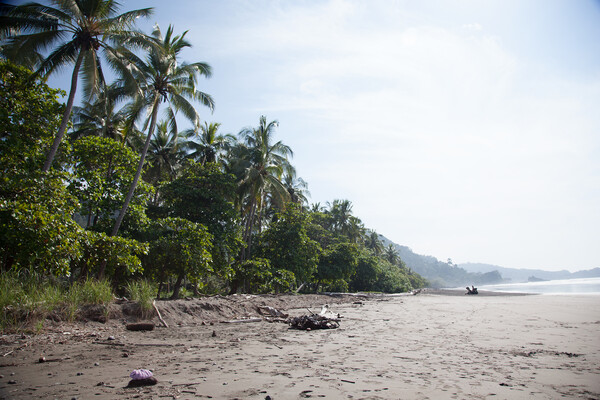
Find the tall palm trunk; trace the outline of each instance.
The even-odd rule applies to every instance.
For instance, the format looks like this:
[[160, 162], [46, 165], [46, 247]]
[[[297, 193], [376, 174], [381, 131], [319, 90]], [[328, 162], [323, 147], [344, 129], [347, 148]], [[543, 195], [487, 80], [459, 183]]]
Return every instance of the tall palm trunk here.
[[160, 95], [157, 94], [153, 103], [151, 122], [147, 137], [141, 153], [140, 159], [136, 173], [127, 195], [120, 213], [115, 223], [111, 236], [115, 236], [117, 234], [129, 204], [132, 198], [138, 182], [141, 176], [145, 159], [152, 137], [154, 130], [155, 130], [157, 117], [160, 100]]
[[250, 210], [250, 214], [247, 220], [244, 232], [243, 239], [247, 246], [242, 248], [241, 253], [241, 261], [246, 261], [249, 257], [250, 259], [252, 230], [253, 224], [256, 208], [256, 201], [253, 197], [251, 204]]
[[[142, 172], [145, 159], [156, 124], [157, 117], [160, 100], [160, 96], [158, 94], [154, 100], [153, 104], [151, 122], [147, 137], [141, 154], [137, 170], [123, 205], [110, 236], [116, 236], [133, 195]], [[101, 264], [98, 275], [101, 280], [104, 276], [107, 261], [105, 259]]]
[[49, 171], [58, 149], [62, 141], [67, 128], [74, 102], [75, 93], [77, 88], [78, 76], [84, 53], [83, 49], [80, 49], [78, 57], [72, 75], [70, 92], [60, 126], [46, 160], [42, 169], [43, 173]]

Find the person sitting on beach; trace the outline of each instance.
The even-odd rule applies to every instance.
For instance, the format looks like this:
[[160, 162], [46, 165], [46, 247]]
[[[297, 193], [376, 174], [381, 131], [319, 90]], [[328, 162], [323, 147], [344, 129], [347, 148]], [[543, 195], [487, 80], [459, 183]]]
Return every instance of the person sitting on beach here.
[[472, 294], [478, 294], [478, 292], [477, 287], [476, 289], [473, 285], [472, 287], [472, 291], [471, 289]]
[[467, 286], [466, 288], [468, 292], [464, 294], [467, 294], [465, 295], [473, 294], [473, 291]]

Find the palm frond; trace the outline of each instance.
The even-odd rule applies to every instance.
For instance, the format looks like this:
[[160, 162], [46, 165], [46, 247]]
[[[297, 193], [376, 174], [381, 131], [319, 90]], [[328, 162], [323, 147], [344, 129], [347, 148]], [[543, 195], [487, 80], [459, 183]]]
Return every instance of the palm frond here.
[[84, 53], [84, 58], [82, 66], [83, 92], [86, 99], [90, 99], [100, 91], [100, 85], [104, 84], [104, 79], [100, 65], [100, 61], [97, 52], [92, 49]]
[[72, 41], [63, 44], [57, 48], [48, 56], [43, 60], [35, 73], [45, 77], [64, 65], [75, 62], [77, 58], [79, 51]]
[[195, 62], [197, 63], [186, 64], [182, 65], [181, 68], [186, 71], [193, 71], [193, 75], [195, 76], [198, 74], [206, 77], [209, 78], [212, 76], [212, 68], [207, 63], [201, 62]]
[[58, 20], [69, 19], [65, 14], [53, 8], [36, 3], [31, 3], [19, 6], [7, 5], [3, 5], [0, 9], [0, 37], [25, 33], [51, 30], [55, 30], [59, 28]]
[[67, 32], [63, 30], [53, 30], [51, 31], [46, 31], [13, 37], [8, 39], [3, 47], [3, 52], [7, 58], [16, 63], [23, 64], [22, 60], [26, 60], [30, 58], [32, 53], [41, 55], [48, 48], [52, 46], [57, 42], [61, 40], [66, 36]]
[[171, 93], [170, 97], [170, 101], [174, 108], [182, 112], [183, 115], [196, 126], [199, 125], [199, 116], [196, 110], [192, 104], [184, 97], [176, 93]]
[[124, 30], [129, 30], [133, 28], [138, 18], [146, 18], [152, 15], [154, 10], [153, 8], [144, 8], [123, 13], [115, 17], [110, 18], [103, 21], [107, 28], [108, 29], [117, 31]]
[[[79, 1], [73, 0], [52, 0], [58, 7], [61, 10], [67, 15], [71, 18], [78, 20], [83, 20], [86, 16], [82, 13], [82, 9], [80, 7]], [[95, 0], [98, 1], [103, 1], [101, 0]]]

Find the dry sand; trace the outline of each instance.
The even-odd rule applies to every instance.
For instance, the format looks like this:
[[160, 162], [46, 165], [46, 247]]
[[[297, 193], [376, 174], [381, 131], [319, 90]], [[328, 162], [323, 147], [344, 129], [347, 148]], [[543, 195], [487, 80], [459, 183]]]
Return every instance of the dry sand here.
[[[290, 399], [307, 398], [352, 399], [513, 399], [600, 398], [600, 296], [453, 296], [443, 292], [425, 292], [415, 296], [391, 297], [375, 299], [283, 296], [277, 297], [212, 299], [208, 302], [158, 303], [170, 328], [161, 327], [149, 332], [125, 331], [123, 320], [54, 327], [52, 331], [36, 336], [3, 335], [0, 342], [0, 399], [56, 398], [61, 399], [206, 399]], [[288, 329], [285, 324], [264, 322], [229, 324], [219, 323], [217, 319], [228, 319], [254, 315], [258, 302], [283, 309], [297, 304], [303, 308], [288, 310], [291, 315], [305, 314], [307, 305], [316, 310], [321, 303], [346, 302], [331, 307], [344, 316], [339, 329], [308, 332]], [[159, 382], [155, 387], [126, 388], [129, 372], [137, 368], [150, 368]], [[41, 355], [46, 357], [47, 363], [37, 363]], [[214, 325], [201, 323], [213, 319]]]

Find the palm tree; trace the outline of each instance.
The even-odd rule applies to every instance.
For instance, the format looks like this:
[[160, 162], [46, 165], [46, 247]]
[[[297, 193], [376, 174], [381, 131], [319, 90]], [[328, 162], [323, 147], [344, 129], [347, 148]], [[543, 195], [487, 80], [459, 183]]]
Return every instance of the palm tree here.
[[231, 135], [224, 136], [217, 133], [221, 123], [209, 123], [205, 122], [200, 127], [201, 132], [198, 136], [195, 131], [190, 131], [186, 136], [187, 141], [185, 146], [188, 153], [186, 158], [190, 158], [195, 160], [199, 160], [202, 165], [216, 162], [219, 154], [223, 152], [231, 141]]
[[158, 113], [161, 103], [167, 103], [169, 117], [173, 117], [173, 110], [181, 111], [195, 126], [199, 126], [199, 115], [190, 100], [196, 100], [213, 110], [214, 106], [213, 99], [207, 94], [196, 89], [196, 83], [199, 76], [211, 77], [211, 67], [205, 63], [178, 64], [178, 57], [183, 49], [192, 45], [184, 39], [187, 31], [180, 35], [173, 36], [173, 27], [169, 26], [163, 38], [160, 27], [155, 26], [152, 36], [154, 40], [146, 60], [141, 59], [124, 48], [120, 49], [131, 61], [132, 65], [130, 69], [135, 80], [130, 80], [130, 75], [124, 73], [121, 83], [137, 94], [131, 108], [133, 116], [140, 116], [144, 112], [150, 113], [150, 117], [146, 121], [146, 127], [149, 123], [146, 140], [142, 149], [137, 170], [112, 232], [112, 236], [117, 234], [142, 172], [145, 159], [156, 126]]
[[[66, 131], [73, 106], [80, 69], [84, 77], [84, 94], [89, 98], [96, 93], [104, 81], [100, 59], [100, 49], [113, 64], [121, 58], [113, 46], [118, 42], [128, 40], [132, 43], [143, 34], [132, 31], [137, 18], [149, 16], [153, 12], [151, 8], [136, 10], [116, 15], [118, 4], [115, 0], [50, 0], [54, 7], [35, 3], [29, 3], [18, 6], [3, 6], [0, 21], [0, 36], [7, 37], [6, 42], [1, 51], [4, 56], [13, 61], [34, 66], [36, 75], [47, 76], [67, 64], [74, 64], [69, 95], [61, 123], [42, 170], [48, 171]], [[54, 48], [47, 57], [43, 58], [41, 52], [47, 48]]]
[[295, 168], [287, 171], [286, 172], [283, 178], [283, 183], [290, 196], [290, 201], [299, 204], [302, 206], [309, 203], [308, 202], [307, 196], [310, 196], [310, 192], [308, 190], [308, 184], [301, 178], [297, 178]]
[[241, 259], [245, 260], [247, 256], [251, 254], [253, 228], [257, 225], [260, 232], [262, 224], [262, 212], [269, 196], [271, 203], [281, 208], [285, 202], [289, 200], [289, 193], [281, 181], [284, 171], [292, 169], [288, 158], [293, 155], [291, 148], [280, 141], [274, 143], [274, 132], [279, 123], [275, 120], [267, 123], [266, 116], [261, 116], [258, 128], [246, 128], [239, 133], [240, 139], [237, 148], [232, 151], [236, 158], [233, 167], [241, 175], [240, 190], [246, 195], [245, 222], [243, 238], [247, 245], [247, 249], [242, 250]]
[[[172, 181], [176, 176], [184, 155], [182, 147], [181, 138], [178, 132], [168, 128], [168, 121], [163, 121], [157, 124], [155, 137], [151, 140], [147, 155], [148, 160], [150, 164], [150, 168], [146, 171], [144, 179], [156, 186], [163, 181]], [[154, 205], [157, 205], [158, 193], [158, 189], [155, 196]]]
[[392, 264], [397, 265], [399, 260], [400, 260], [399, 254], [395, 247], [391, 244], [389, 244], [385, 249], [384, 254], [384, 258]]
[[124, 107], [117, 111], [116, 103], [121, 95], [115, 86], [108, 86], [99, 92], [93, 101], [84, 101], [80, 107], [73, 107], [73, 118], [74, 126], [73, 131], [69, 133], [70, 139], [74, 140], [86, 136], [96, 136], [110, 138], [117, 141], [125, 143], [131, 148], [135, 148], [135, 141], [137, 135], [128, 134], [132, 130], [128, 122], [128, 110]]
[[364, 235], [366, 231], [364, 225], [360, 219], [354, 216], [350, 216], [348, 225], [346, 229], [345, 233], [351, 242], [357, 244]]
[[318, 202], [311, 205], [310, 212], [315, 213], [322, 213], [326, 212], [326, 208], [323, 206], [322, 206], [320, 202]]
[[379, 238], [379, 236], [376, 231], [372, 230], [371, 230], [365, 238], [365, 247], [366, 247], [372, 251], [375, 255], [381, 255], [384, 249], [383, 244]]
[[339, 233], [344, 234], [348, 234], [351, 226], [352, 208], [352, 203], [348, 200], [340, 200], [336, 199], [330, 206], [329, 212], [332, 217], [333, 221], [333, 228]]

